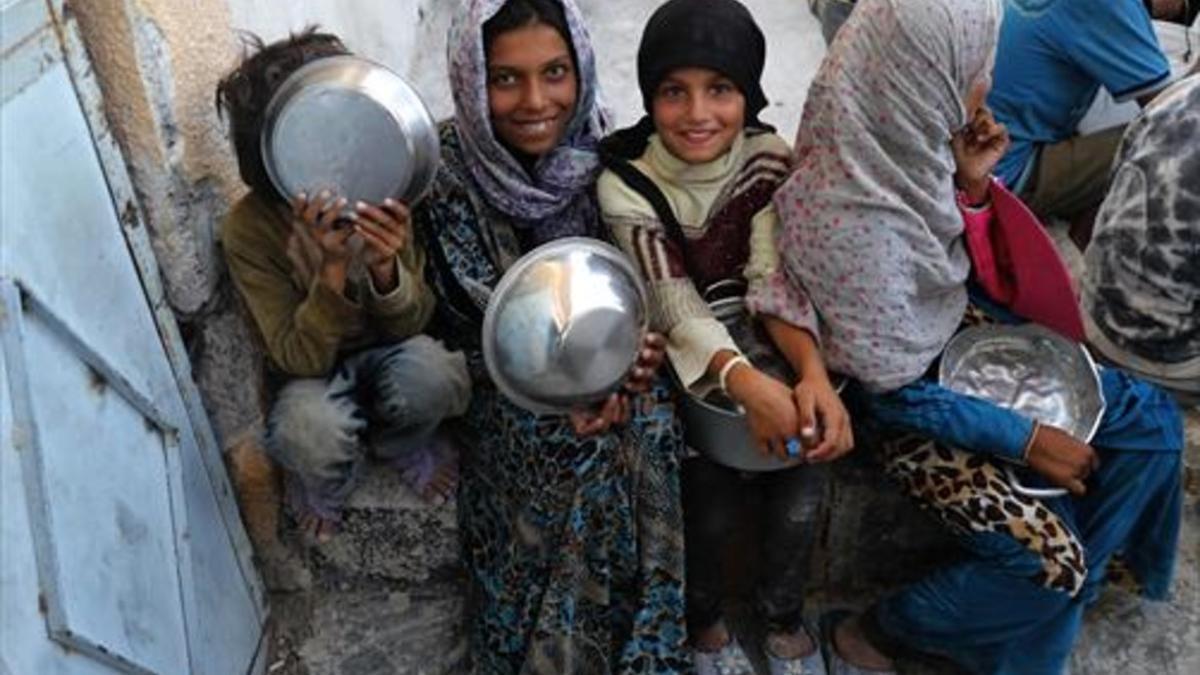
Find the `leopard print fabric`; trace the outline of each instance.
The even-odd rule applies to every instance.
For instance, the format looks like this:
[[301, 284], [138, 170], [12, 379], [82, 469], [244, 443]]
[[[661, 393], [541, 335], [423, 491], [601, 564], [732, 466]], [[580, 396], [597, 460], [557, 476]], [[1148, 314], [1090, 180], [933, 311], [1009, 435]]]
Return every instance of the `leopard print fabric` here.
[[917, 500], [920, 506], [953, 531], [960, 534], [990, 532], [1009, 535], [1040, 558], [1041, 569], [1034, 581], [1047, 588], [1066, 592], [1073, 596], [1080, 590], [1087, 575], [1083, 546], [1056, 514], [1038, 500], [1014, 491], [1005, 472], [983, 456], [947, 447], [920, 436], [908, 435], [885, 443], [883, 456], [886, 473], [900, 484], [908, 496]]
[[[901, 485], [907, 495], [951, 530], [960, 534], [990, 532], [1009, 535], [1040, 558], [1041, 570], [1034, 581], [1045, 587], [1066, 592], [1073, 596], [1079, 592], [1088, 573], [1082, 545], [1056, 514], [1035, 498], [1015, 492], [1005, 471], [984, 456], [945, 446], [922, 436], [910, 434], [885, 441], [883, 445], [884, 472]], [[973, 301], [967, 307], [960, 328], [996, 323], [995, 319]]]

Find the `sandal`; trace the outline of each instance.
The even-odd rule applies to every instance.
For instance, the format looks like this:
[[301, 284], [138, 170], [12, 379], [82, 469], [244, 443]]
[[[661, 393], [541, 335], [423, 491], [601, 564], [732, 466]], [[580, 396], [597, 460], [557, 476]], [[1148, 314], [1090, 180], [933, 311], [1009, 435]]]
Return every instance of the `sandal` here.
[[819, 623], [821, 639], [821, 647], [823, 651], [828, 675], [896, 675], [896, 671], [892, 669], [886, 670], [873, 670], [854, 665], [845, 660], [839, 653], [836, 645], [835, 632], [837, 625], [853, 616], [851, 612], [844, 610], [833, 610], [821, 616]]

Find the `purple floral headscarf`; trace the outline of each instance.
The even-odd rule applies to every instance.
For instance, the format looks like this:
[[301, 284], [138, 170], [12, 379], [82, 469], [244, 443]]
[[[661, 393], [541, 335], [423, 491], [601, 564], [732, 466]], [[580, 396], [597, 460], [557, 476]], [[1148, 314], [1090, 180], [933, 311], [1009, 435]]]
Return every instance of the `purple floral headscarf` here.
[[537, 244], [564, 236], [596, 234], [599, 218], [592, 196], [594, 184], [602, 168], [597, 151], [599, 142], [609, 129], [609, 115], [601, 104], [594, 55], [581, 13], [574, 0], [561, 0], [567, 20], [579, 78], [579, 93], [574, 114], [561, 144], [536, 162], [530, 174], [500, 142], [491, 126], [487, 87], [487, 68], [482, 26], [502, 8], [508, 0], [464, 0], [451, 25], [448, 42], [449, 75], [457, 115], [457, 127], [469, 173], [489, 204], [514, 219], [515, 226], [529, 230]]

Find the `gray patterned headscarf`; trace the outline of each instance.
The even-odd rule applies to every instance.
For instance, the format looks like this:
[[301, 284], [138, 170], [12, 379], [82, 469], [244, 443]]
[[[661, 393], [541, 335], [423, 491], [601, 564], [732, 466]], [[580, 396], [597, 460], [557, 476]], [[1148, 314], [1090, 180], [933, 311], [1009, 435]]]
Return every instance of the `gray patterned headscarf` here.
[[787, 277], [802, 284], [821, 315], [824, 348], [831, 369], [855, 377], [871, 390], [893, 390], [918, 379], [938, 356], [961, 321], [967, 302], [965, 283], [970, 269], [952, 178], [955, 170], [950, 137], [967, 122], [964, 98], [976, 79], [991, 72], [1002, 12], [999, 0], [862, 0], [838, 34], [809, 91], [796, 146], [798, 160], [795, 172], [777, 193], [774, 201], [783, 225], [779, 243]]
[[609, 128], [609, 116], [602, 106], [592, 47], [581, 13], [574, 0], [560, 0], [567, 20], [579, 79], [578, 98], [574, 114], [561, 145], [537, 160], [530, 174], [500, 142], [491, 126], [487, 87], [487, 67], [483, 33], [484, 24], [506, 4], [507, 0], [464, 0], [451, 23], [448, 42], [448, 57], [450, 80], [456, 111], [458, 132], [472, 178], [490, 205], [514, 219], [515, 226], [530, 230], [536, 243], [567, 236], [596, 234], [599, 217], [591, 194], [601, 167], [596, 147]]

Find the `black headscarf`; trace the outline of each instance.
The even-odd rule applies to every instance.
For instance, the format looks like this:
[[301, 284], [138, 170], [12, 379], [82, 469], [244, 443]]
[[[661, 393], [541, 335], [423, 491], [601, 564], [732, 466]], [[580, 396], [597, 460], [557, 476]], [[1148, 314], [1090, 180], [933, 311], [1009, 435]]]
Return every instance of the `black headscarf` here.
[[757, 118], [768, 103], [760, 83], [765, 64], [766, 48], [764, 35], [747, 8], [736, 0], [669, 0], [655, 11], [647, 23], [640, 43], [637, 60], [639, 86], [647, 115], [634, 126], [618, 132], [605, 141], [607, 151], [631, 159], [641, 156], [654, 129], [650, 117], [655, 91], [664, 78], [673, 70], [689, 67], [709, 68], [731, 79], [746, 99], [745, 124], [747, 128], [772, 129]]

